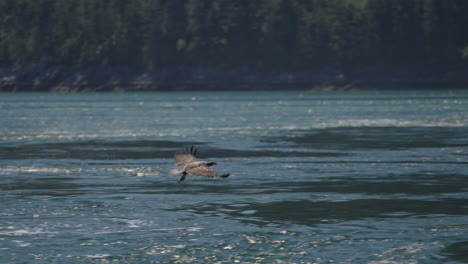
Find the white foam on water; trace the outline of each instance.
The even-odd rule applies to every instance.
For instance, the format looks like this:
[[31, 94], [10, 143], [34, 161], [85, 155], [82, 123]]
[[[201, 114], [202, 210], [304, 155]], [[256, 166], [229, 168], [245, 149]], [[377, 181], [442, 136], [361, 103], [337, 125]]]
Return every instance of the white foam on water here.
[[71, 170], [67, 169], [63, 169], [51, 167], [43, 167], [23, 166], [5, 166], [7, 167], [0, 168], [0, 172], [13, 173], [18, 173], [27, 172], [31, 173], [31, 172], [35, 173], [36, 172], [41, 173], [45, 173], [70, 174]]
[[181, 249], [186, 247], [186, 245], [180, 244], [179, 245], [175, 245], [169, 246], [167, 247], [174, 248]]
[[332, 120], [325, 122], [321, 120], [306, 120], [312, 125], [303, 125], [305, 120], [300, 121], [296, 124], [290, 124], [286, 121], [280, 121], [273, 123], [266, 122], [261, 126], [219, 126], [198, 128], [182, 129], [164, 129], [156, 131], [152, 130], [141, 129], [137, 131], [117, 130], [105, 130], [98, 134], [94, 133], [80, 133], [64, 131], [49, 131], [49, 133], [25, 135], [11, 134], [0, 137], [1, 141], [23, 141], [46, 140], [90, 140], [103, 137], [110, 138], [160, 137], [192, 137], [195, 135], [205, 135], [215, 136], [219, 135], [230, 134], [234, 132], [242, 134], [254, 134], [262, 131], [293, 130], [322, 129], [328, 128], [351, 127], [461, 127], [468, 126], [468, 119], [462, 117], [457, 118], [433, 119], [408, 120], [387, 118], [367, 119], [352, 119]]
[[17, 244], [17, 246], [22, 247], [26, 247], [31, 245], [31, 243], [29, 243], [19, 240], [11, 240]]
[[[424, 243], [416, 242], [418, 243], [413, 243], [406, 245], [395, 247], [388, 250], [380, 254], [375, 255], [382, 259], [374, 261], [368, 263], [371, 264], [385, 264], [402, 263], [415, 264], [420, 263], [424, 263], [424, 259], [420, 259], [420, 254], [425, 251], [429, 251], [433, 252], [433, 251], [442, 249], [444, 247], [438, 242]], [[401, 262], [401, 259], [405, 259], [405, 261]]]
[[84, 255], [84, 257], [95, 259], [102, 258], [110, 257], [112, 255], [108, 254], [96, 254], [92, 255]]
[[393, 119], [389, 119], [385, 118], [383, 119], [356, 119], [338, 120], [325, 126], [324, 128], [331, 127], [393, 127], [462, 127], [468, 125], [468, 120], [411, 120]]
[[44, 230], [41, 228], [34, 228], [20, 229], [14, 230], [14, 227], [10, 227], [6, 227], [9, 229], [5, 231], [0, 231], [0, 236], [5, 236], [18, 237], [31, 235], [46, 234], [57, 234], [57, 232], [53, 232]]
[[129, 227], [131, 228], [135, 228], [147, 226], [150, 226], [154, 224], [152, 221], [139, 219], [133, 219], [117, 218], [113, 218], [115, 219], [111, 219], [115, 222], [117, 222], [125, 224]]
[[202, 230], [203, 230], [203, 228], [198, 226], [194, 226], [196, 227], [192, 227], [184, 228], [188, 231], [193, 232], [198, 232]]

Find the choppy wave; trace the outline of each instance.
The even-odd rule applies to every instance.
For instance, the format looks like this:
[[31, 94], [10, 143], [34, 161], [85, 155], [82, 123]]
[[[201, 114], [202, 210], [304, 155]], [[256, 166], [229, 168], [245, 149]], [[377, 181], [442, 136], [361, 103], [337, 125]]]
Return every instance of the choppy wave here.
[[[90, 100], [89, 95], [70, 95], [42, 102], [35, 95], [13, 94], [9, 98], [24, 97], [35, 104], [17, 105], [14, 100], [3, 103], [8, 112], [0, 116], [0, 189], [2, 197], [0, 205], [0, 263], [9, 263], [332, 263], [457, 263], [466, 260], [467, 208], [467, 146], [468, 111], [464, 91], [453, 94], [442, 92], [427, 96], [401, 91], [389, 94], [348, 93], [328, 94], [261, 93], [184, 95], [197, 100], [182, 101], [173, 94], [144, 94], [134, 98], [125, 94], [115, 94], [103, 104], [106, 94]], [[200, 158], [219, 162], [214, 168], [219, 172], [231, 172], [233, 176], [226, 179], [212, 179], [190, 176], [182, 183], [168, 175], [174, 153], [189, 145], [198, 146]], [[87, 106], [68, 107], [69, 101]]]
[[85, 132], [79, 133], [67, 131], [56, 131], [52, 133], [45, 132], [37, 133], [32, 133], [28, 135], [22, 135], [19, 133], [14, 133], [0, 136], [0, 140], [5, 141], [22, 141], [61, 140], [89, 140], [106, 138], [107, 139], [155, 138], [178, 138], [211, 137], [219, 137], [233, 134], [254, 135], [264, 133], [283, 131], [320, 129], [337, 128], [344, 128], [348, 127], [355, 128], [378, 127], [396, 127], [400, 128], [411, 127], [464, 127], [468, 126], [468, 119], [436, 120], [413, 120], [391, 119], [386, 118], [382, 119], [357, 119], [335, 120], [324, 122], [309, 122], [312, 124], [287, 124], [286, 120], [283, 124], [265, 124], [261, 126], [221, 126], [198, 128], [161, 129], [149, 131], [136, 128], [132, 131], [122, 130], [118, 128], [100, 133], [89, 133]]

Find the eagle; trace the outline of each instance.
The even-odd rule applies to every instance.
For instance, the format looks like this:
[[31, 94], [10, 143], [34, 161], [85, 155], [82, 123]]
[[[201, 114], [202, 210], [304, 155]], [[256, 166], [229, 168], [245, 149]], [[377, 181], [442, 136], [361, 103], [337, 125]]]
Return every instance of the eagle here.
[[212, 161], [201, 161], [196, 159], [197, 148], [196, 150], [192, 145], [189, 149], [187, 146], [184, 153], [176, 153], [174, 156], [174, 163], [180, 168], [170, 170], [170, 174], [173, 175], [182, 174], [179, 183], [185, 180], [187, 174], [198, 176], [209, 177], [209, 178], [218, 177], [226, 178], [230, 176], [230, 173], [220, 175], [210, 167], [217, 164], [216, 162]]

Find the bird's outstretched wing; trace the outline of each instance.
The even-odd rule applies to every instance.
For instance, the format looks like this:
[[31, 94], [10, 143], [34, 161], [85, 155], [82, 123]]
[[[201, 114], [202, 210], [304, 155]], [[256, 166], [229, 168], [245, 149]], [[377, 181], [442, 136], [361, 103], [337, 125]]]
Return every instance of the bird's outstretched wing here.
[[197, 176], [210, 177], [216, 177], [220, 176], [217, 172], [210, 168], [209, 166], [203, 164], [192, 168], [187, 169], [186, 172], [193, 175]]
[[191, 146], [191, 148], [186, 147], [185, 153], [176, 153], [174, 157], [174, 163], [179, 166], [183, 166], [193, 162], [197, 161], [196, 157], [195, 157], [197, 150], [192, 147], [194, 146]]
[[183, 166], [190, 163], [197, 161], [197, 160], [194, 155], [182, 153], [176, 153], [174, 157], [174, 163], [179, 166]]

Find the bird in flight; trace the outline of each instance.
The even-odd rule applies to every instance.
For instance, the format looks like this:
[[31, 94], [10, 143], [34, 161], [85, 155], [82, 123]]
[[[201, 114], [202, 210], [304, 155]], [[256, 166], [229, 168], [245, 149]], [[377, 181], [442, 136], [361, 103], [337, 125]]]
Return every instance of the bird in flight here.
[[179, 183], [185, 180], [187, 174], [198, 176], [209, 177], [209, 178], [218, 177], [226, 178], [230, 176], [229, 173], [221, 175], [214, 171], [210, 166], [216, 165], [216, 162], [210, 161], [201, 161], [196, 158], [197, 149], [194, 149], [192, 145], [190, 148], [186, 148], [184, 153], [176, 153], [174, 156], [174, 161], [175, 165], [179, 166], [179, 168], [170, 170], [170, 174], [173, 175], [182, 174], [181, 179], [180, 177]]

